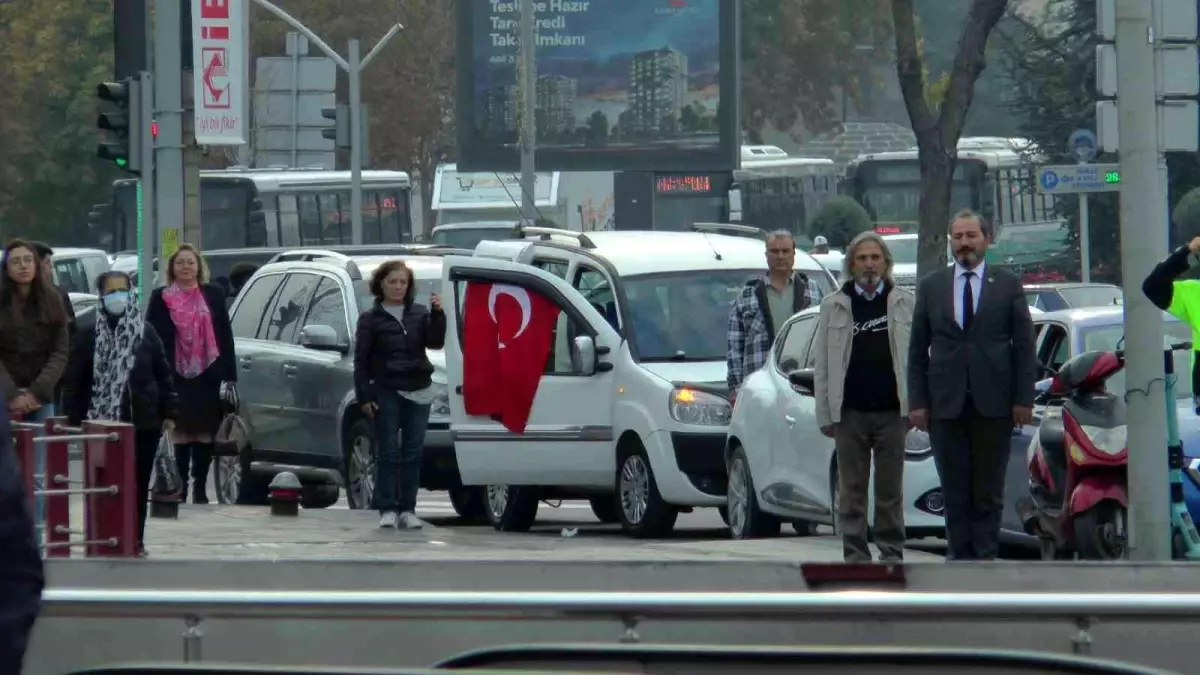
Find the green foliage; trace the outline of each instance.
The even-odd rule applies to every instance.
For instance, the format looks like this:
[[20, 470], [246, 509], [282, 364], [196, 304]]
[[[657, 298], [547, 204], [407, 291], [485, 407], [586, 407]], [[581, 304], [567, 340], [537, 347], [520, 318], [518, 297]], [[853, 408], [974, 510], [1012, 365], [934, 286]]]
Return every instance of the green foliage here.
[[810, 222], [808, 228], [810, 237], [824, 235], [832, 248], [843, 248], [858, 234], [871, 228], [871, 219], [869, 213], [853, 198], [846, 196], [838, 196], [830, 198]]
[[53, 243], [82, 245], [94, 241], [89, 237], [86, 215], [93, 203], [107, 201], [112, 181], [121, 174], [94, 155], [99, 138], [95, 128], [97, 113], [95, 90], [99, 82], [112, 77], [112, 20], [110, 3], [80, 2], [76, 0], [40, 0], [34, 3], [0, 4], [0, 59], [5, 65], [0, 92], [0, 185], [0, 237], [29, 236]]
[[[1066, 147], [1067, 139], [1076, 128], [1095, 129], [1095, 3], [1088, 0], [1049, 0], [1046, 17], [1036, 22], [1023, 22], [1018, 29], [1001, 33], [1000, 45], [1007, 58], [1007, 77], [1011, 94], [1010, 108], [1018, 116], [1021, 135], [1033, 141], [1039, 149], [1044, 164], [1069, 164], [1076, 162]], [[1120, 283], [1119, 202], [1117, 192], [1089, 195], [1090, 251], [1094, 279]], [[1193, 153], [1168, 153], [1169, 201], [1174, 204], [1185, 194], [1200, 183], [1200, 164]], [[1070, 241], [1077, 250], [1079, 239], [1078, 199], [1057, 199], [1055, 210], [1068, 224]], [[1171, 239], [1173, 246], [1186, 241], [1200, 231], [1200, 220], [1179, 221], [1176, 217]], [[1097, 162], [1117, 162], [1116, 155], [1100, 155]], [[1069, 268], [1077, 275], [1079, 261], [1075, 257]]]

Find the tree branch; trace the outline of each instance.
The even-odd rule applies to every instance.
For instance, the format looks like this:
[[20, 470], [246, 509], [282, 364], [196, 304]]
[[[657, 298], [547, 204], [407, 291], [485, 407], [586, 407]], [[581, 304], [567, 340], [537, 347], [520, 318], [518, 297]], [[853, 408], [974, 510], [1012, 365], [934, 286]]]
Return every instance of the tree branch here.
[[924, 70], [917, 39], [913, 0], [892, 0], [892, 6], [897, 74], [901, 90], [913, 129], [918, 138], [935, 130], [936, 120], [925, 98], [926, 86]]
[[1008, 9], [1008, 0], [974, 0], [966, 18], [951, 73], [949, 86], [940, 109], [938, 124], [944, 147], [951, 148], [956, 147], [973, 96], [975, 83], [986, 66], [985, 56], [988, 37]]

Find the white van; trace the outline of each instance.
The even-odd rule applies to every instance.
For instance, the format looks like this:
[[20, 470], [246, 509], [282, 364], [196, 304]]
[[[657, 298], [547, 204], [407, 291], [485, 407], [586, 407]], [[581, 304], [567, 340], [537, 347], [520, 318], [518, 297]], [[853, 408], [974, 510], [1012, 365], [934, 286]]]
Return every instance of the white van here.
[[[459, 472], [465, 486], [485, 486], [488, 517], [497, 530], [524, 531], [533, 526], [540, 500], [587, 497], [600, 520], [621, 523], [627, 532], [640, 537], [664, 536], [672, 530], [678, 513], [698, 506], [719, 507], [725, 505], [726, 473], [723, 451], [730, 410], [726, 380], [727, 320], [731, 304], [747, 282], [765, 273], [765, 245], [761, 239], [696, 232], [635, 231], [569, 232], [526, 227], [542, 239], [481, 242], [472, 257], [448, 256], [443, 259], [443, 298], [449, 321], [445, 351], [450, 390], [451, 430]], [[561, 310], [553, 355], [548, 360], [524, 434], [513, 434], [491, 418], [466, 416], [462, 399], [461, 306], [468, 282], [513, 284], [552, 300]], [[818, 262], [798, 250], [795, 265], [829, 293], [836, 282]]]
[[99, 249], [77, 248], [54, 248], [51, 260], [55, 286], [72, 293], [94, 294], [96, 290], [95, 284], [101, 274], [110, 270], [111, 261], [107, 253]]

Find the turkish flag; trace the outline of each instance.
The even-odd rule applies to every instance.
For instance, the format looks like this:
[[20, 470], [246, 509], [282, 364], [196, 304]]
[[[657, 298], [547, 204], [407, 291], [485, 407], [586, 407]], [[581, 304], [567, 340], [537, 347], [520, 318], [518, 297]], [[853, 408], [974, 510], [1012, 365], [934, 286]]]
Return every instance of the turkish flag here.
[[497, 417], [508, 430], [519, 434], [525, 430], [537, 390], [553, 344], [553, 333], [560, 309], [552, 302], [541, 295], [515, 285], [469, 282], [464, 298], [463, 327], [463, 393], [465, 410], [468, 415]]

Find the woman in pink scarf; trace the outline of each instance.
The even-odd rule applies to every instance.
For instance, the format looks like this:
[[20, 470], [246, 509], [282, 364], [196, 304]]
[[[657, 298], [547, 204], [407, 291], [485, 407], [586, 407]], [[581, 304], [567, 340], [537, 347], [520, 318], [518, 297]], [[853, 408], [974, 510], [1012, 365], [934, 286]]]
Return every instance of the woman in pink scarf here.
[[178, 467], [183, 481], [183, 497], [186, 502], [190, 467], [194, 485], [193, 503], [209, 504], [206, 487], [213, 454], [213, 439], [222, 417], [221, 396], [222, 385], [233, 386], [237, 378], [233, 340], [224, 291], [208, 282], [208, 269], [203, 259], [193, 246], [183, 243], [169, 259], [166, 266], [166, 287], [154, 290], [148, 304], [146, 319], [160, 336], [174, 369], [180, 412], [173, 435], [176, 446]]

